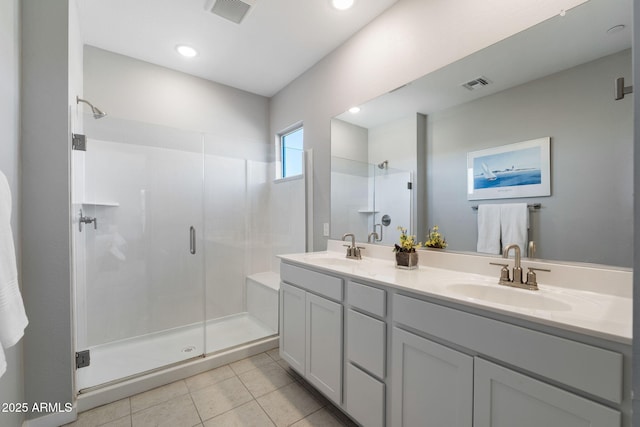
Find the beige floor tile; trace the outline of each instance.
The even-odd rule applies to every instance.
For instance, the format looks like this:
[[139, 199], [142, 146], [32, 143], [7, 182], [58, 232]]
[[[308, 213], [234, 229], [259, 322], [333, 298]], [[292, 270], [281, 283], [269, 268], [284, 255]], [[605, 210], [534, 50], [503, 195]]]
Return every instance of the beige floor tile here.
[[229, 364], [233, 370], [236, 374], [240, 374], [265, 364], [272, 363], [273, 359], [265, 353], [260, 353], [260, 354]]
[[322, 406], [332, 405], [331, 401], [327, 398], [313, 386], [305, 379], [299, 376], [298, 381], [303, 388], [317, 400], [320, 404]]
[[294, 378], [287, 374], [283, 368], [275, 362], [271, 362], [271, 363], [263, 365], [251, 370], [238, 375], [240, 379], [254, 397], [258, 397], [291, 383], [295, 381]]
[[275, 348], [266, 352], [274, 361], [282, 360], [281, 359], [279, 352], [279, 348]]
[[105, 424], [101, 424], [100, 427], [132, 427], [132, 425], [131, 416], [128, 416], [121, 418]]
[[343, 424], [340, 424], [349, 427], [358, 427], [358, 425], [339, 409], [331, 404], [329, 404], [324, 408], [329, 412]]
[[254, 398], [238, 378], [235, 376], [200, 390], [194, 391], [191, 395], [202, 420], [207, 420], [250, 401]]
[[282, 359], [281, 359], [276, 362], [285, 370], [285, 371], [295, 379], [297, 380], [301, 380], [303, 378], [296, 371], [292, 369], [286, 361]]
[[78, 419], [73, 423], [66, 425], [70, 427], [93, 427], [98, 426], [129, 416], [131, 412], [130, 402], [128, 398], [126, 398], [115, 402], [92, 409], [79, 414]]
[[328, 411], [324, 407], [292, 425], [291, 427], [342, 427], [345, 425], [337, 419]]
[[185, 380], [187, 386], [190, 391], [198, 390], [235, 376], [233, 371], [227, 364], [218, 368], [193, 376]]
[[288, 426], [304, 418], [319, 409], [321, 406], [315, 398], [296, 382], [292, 383], [272, 392], [258, 398], [257, 401], [275, 424], [279, 427]]
[[204, 423], [204, 427], [274, 427], [274, 425], [266, 414], [254, 399], [253, 400], [245, 404], [213, 418]]
[[188, 395], [183, 395], [135, 413], [132, 416], [132, 427], [191, 427], [201, 424], [201, 420], [190, 396]]
[[131, 411], [134, 413], [139, 411], [169, 400], [176, 397], [187, 394], [189, 391], [184, 381], [183, 380], [165, 385], [131, 397]]

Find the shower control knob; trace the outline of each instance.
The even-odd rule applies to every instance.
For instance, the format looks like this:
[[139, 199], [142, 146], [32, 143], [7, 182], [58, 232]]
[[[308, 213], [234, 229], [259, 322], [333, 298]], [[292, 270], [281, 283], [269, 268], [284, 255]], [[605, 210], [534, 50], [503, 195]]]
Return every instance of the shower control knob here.
[[95, 231], [96, 229], [97, 231], [97, 218], [93, 217], [84, 216], [83, 213], [82, 209], [80, 209], [79, 214], [79, 231], [82, 232], [82, 224], [89, 224], [93, 223]]

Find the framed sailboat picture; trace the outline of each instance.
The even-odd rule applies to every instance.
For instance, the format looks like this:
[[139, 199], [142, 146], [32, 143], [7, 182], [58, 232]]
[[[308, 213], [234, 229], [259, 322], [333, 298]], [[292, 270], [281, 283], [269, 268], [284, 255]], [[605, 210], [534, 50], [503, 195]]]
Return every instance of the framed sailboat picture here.
[[467, 153], [467, 200], [514, 198], [550, 196], [550, 137], [536, 139]]

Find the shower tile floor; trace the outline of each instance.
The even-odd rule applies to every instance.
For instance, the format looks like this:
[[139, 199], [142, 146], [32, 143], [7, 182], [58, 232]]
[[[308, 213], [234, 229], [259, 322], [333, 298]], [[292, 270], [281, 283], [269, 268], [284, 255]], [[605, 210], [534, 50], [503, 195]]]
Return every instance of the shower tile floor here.
[[78, 420], [65, 426], [70, 427], [139, 427], [156, 426], [179, 427], [268, 427], [279, 426], [308, 427], [357, 426], [310, 386], [279, 357], [278, 349], [274, 349], [245, 359], [100, 407], [79, 414]]

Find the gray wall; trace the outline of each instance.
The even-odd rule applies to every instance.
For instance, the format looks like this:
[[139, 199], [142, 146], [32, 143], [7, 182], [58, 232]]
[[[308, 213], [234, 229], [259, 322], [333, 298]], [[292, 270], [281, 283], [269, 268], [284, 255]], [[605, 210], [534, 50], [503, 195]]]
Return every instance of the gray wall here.
[[[18, 265], [20, 262], [20, 218], [19, 177], [20, 173], [19, 162], [19, 62], [19, 0], [0, 0], [0, 130], [0, 170], [7, 176], [12, 194], [12, 219], [11, 224], [14, 235]], [[0, 402], [22, 402], [24, 398], [23, 384], [22, 341], [12, 348], [5, 350], [8, 364], [7, 370], [0, 380]], [[0, 426], [19, 426], [22, 421], [22, 413], [0, 413]]]
[[[22, 277], [25, 306], [30, 322], [24, 338], [25, 398], [27, 402], [47, 402], [64, 404], [73, 401], [71, 278], [70, 260], [69, 119], [70, 93], [75, 92], [78, 82], [70, 82], [70, 78], [78, 68], [78, 63], [70, 64], [77, 40], [69, 39], [70, 30], [77, 33], [77, 22], [69, 22], [74, 15], [70, 10], [70, 0], [23, 0], [22, 5], [22, 67], [21, 126], [22, 204], [21, 208], [22, 230]], [[36, 413], [28, 417], [37, 417], [43, 415]]]
[[148, 123], [153, 123], [180, 129], [205, 132], [217, 135], [230, 135], [254, 142], [267, 143], [271, 141], [268, 136], [268, 98], [243, 91], [142, 61], [89, 46], [84, 47], [84, 96], [111, 116]]
[[[400, 0], [341, 46], [271, 98], [270, 123], [271, 134], [275, 134], [298, 122], [303, 122], [305, 130], [305, 148], [313, 150], [313, 194], [307, 209], [309, 223], [308, 239], [314, 242], [314, 250], [326, 249], [326, 239], [323, 235], [323, 223], [330, 222], [330, 118], [343, 112], [352, 106], [373, 98], [453, 62], [557, 14], [560, 9], [569, 9], [578, 2], [570, 0], [544, 3], [534, 0], [501, 3], [500, 8], [487, 10], [484, 2], [474, 2], [461, 10], [455, 2], [414, 0]], [[446, 49], [441, 41], [449, 34], [455, 34], [455, 43], [447, 43]]]
[[368, 163], [369, 152], [368, 151], [368, 129], [337, 119], [332, 119], [330, 123], [331, 129], [331, 156], [352, 160], [365, 163]]
[[[429, 224], [438, 224], [446, 237], [451, 249], [475, 251], [477, 238], [477, 213], [470, 208], [480, 203], [542, 202], [542, 209], [531, 213], [531, 232], [538, 249], [536, 256], [540, 258], [600, 263], [628, 267], [632, 267], [633, 188], [632, 97], [614, 101], [612, 84], [617, 76], [631, 77], [631, 51], [627, 50], [487, 97], [428, 116], [427, 187], [427, 216]], [[530, 199], [476, 200], [466, 200], [466, 152], [551, 136], [551, 196]]]

